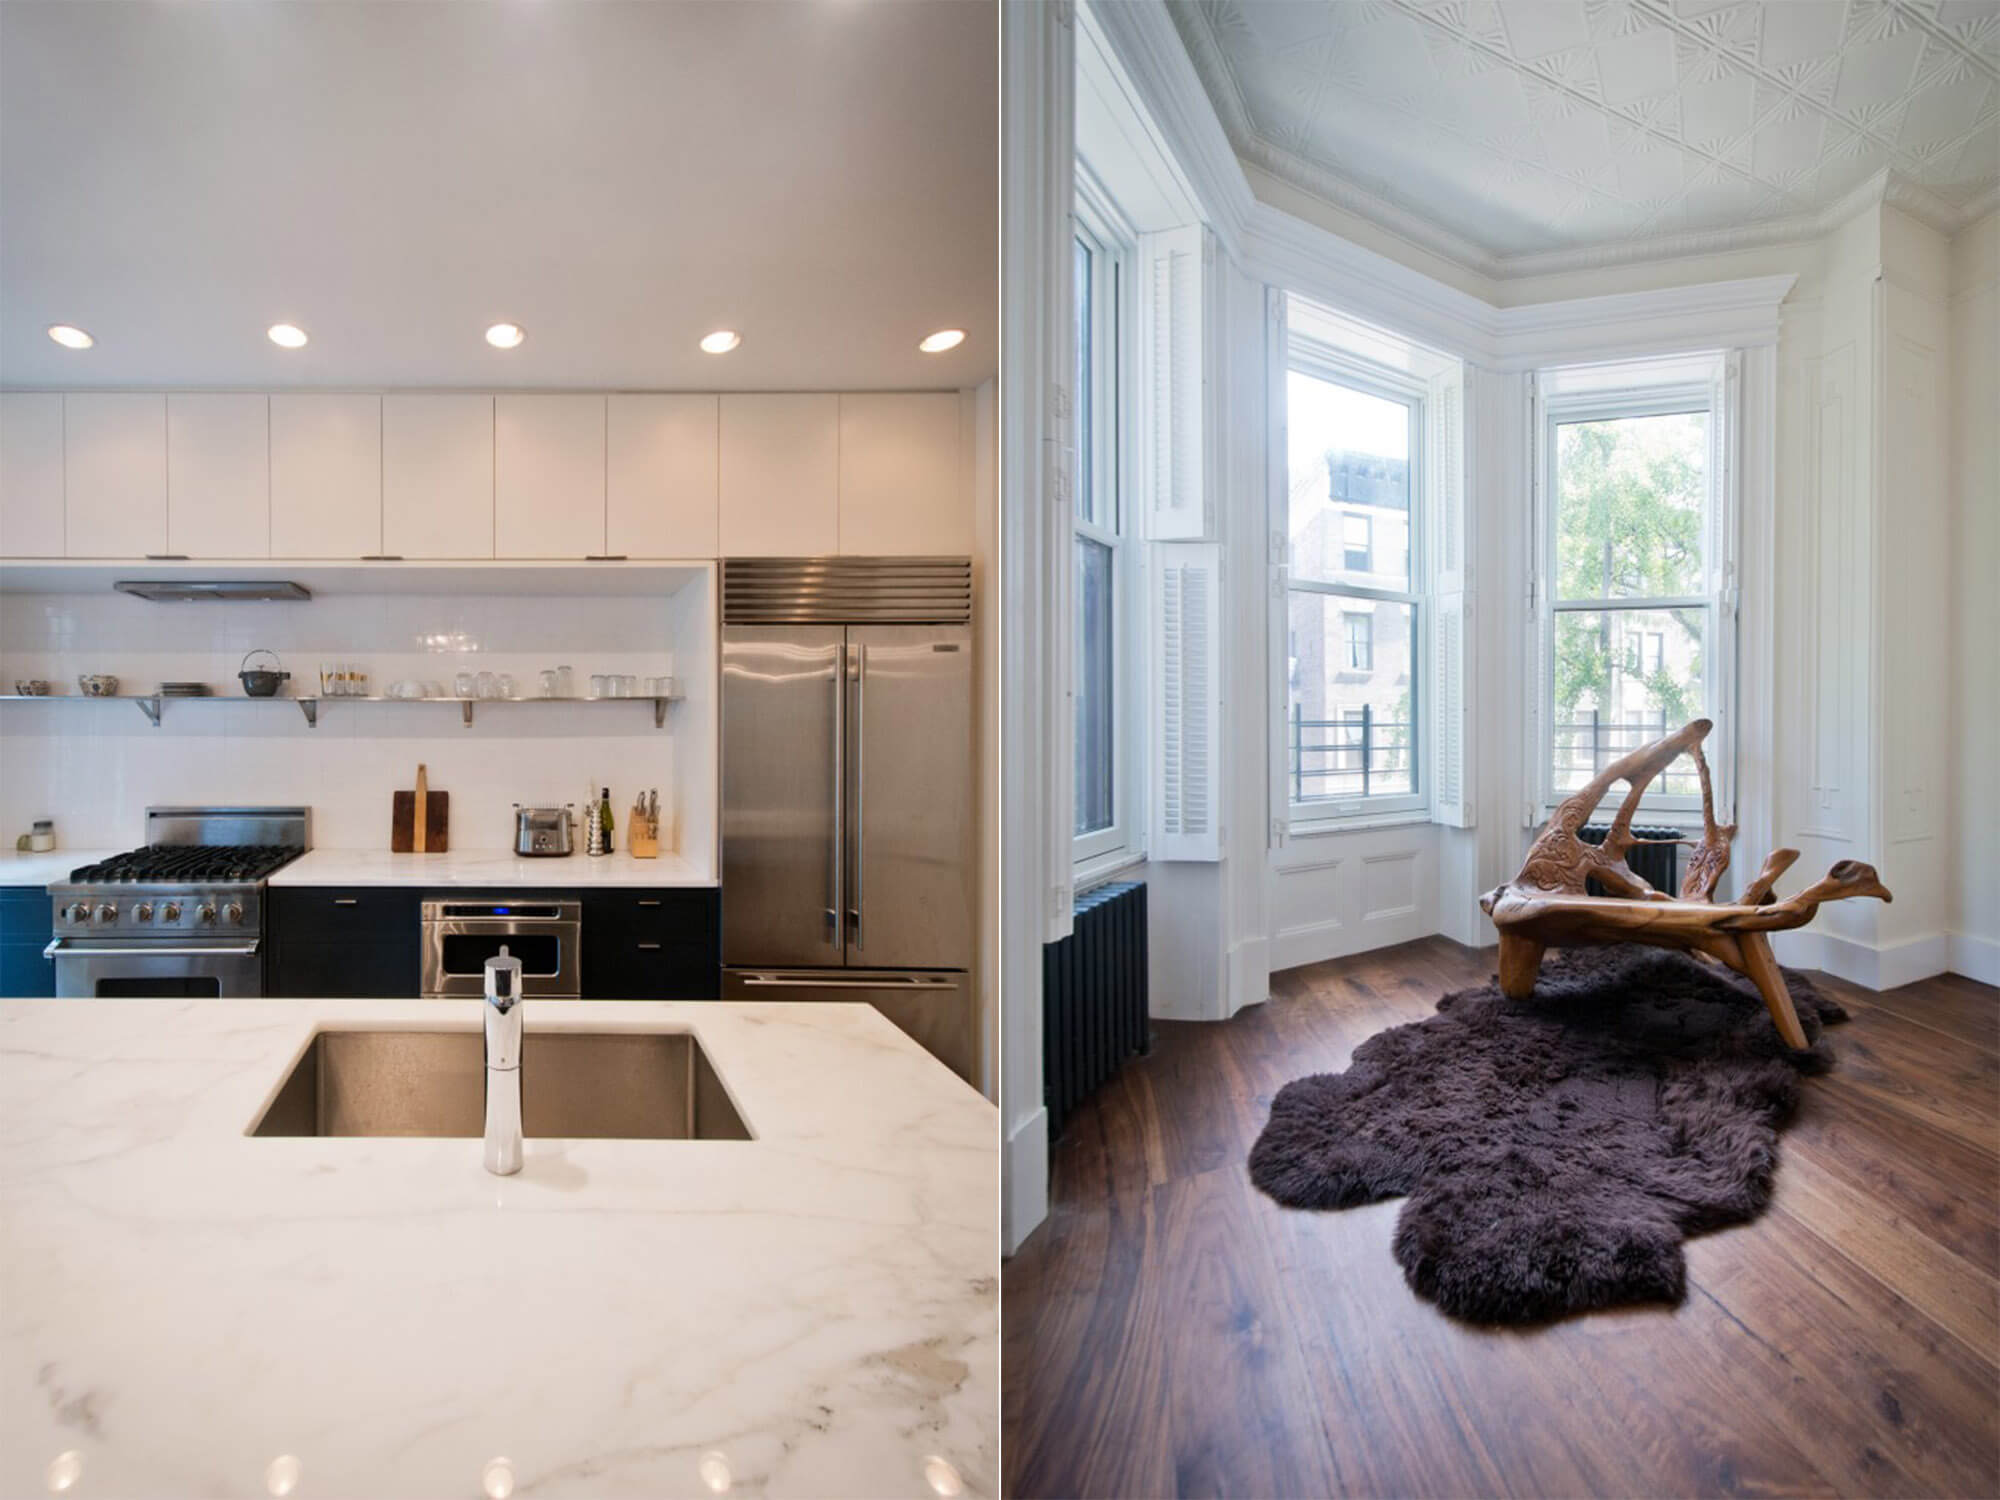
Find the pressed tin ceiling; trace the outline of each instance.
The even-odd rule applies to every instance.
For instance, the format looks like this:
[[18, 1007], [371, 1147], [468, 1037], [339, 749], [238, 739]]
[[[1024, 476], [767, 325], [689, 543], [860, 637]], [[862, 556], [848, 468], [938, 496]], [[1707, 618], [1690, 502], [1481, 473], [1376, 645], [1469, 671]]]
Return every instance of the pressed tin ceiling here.
[[1731, 248], [1816, 232], [1849, 196], [1881, 185], [1901, 204], [1947, 232], [1993, 205], [2000, 180], [2000, 0], [1787, 0], [1773, 4], [1700, 0], [1167, 0], [1177, 29], [1239, 158], [1487, 273], [1524, 273], [1627, 257]]

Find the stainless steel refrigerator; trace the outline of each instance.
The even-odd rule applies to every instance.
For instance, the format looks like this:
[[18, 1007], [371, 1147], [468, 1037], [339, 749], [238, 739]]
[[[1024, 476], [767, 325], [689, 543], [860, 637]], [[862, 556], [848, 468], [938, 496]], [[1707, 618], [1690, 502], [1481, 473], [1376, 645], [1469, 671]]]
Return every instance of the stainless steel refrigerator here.
[[977, 1081], [979, 1041], [975, 998], [969, 982], [974, 940], [974, 762], [970, 563], [963, 559], [727, 559], [724, 565], [722, 659], [722, 907], [725, 998], [869, 1002], [968, 1081]]

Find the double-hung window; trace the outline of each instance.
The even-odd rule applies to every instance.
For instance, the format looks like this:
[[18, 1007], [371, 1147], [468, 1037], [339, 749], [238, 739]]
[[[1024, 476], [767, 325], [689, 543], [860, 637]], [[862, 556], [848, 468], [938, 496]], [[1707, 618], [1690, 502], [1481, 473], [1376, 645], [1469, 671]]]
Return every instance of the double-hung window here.
[[1129, 642], [1134, 568], [1126, 529], [1124, 364], [1128, 354], [1127, 309], [1128, 252], [1101, 215], [1091, 212], [1080, 196], [1072, 249], [1077, 352], [1076, 403], [1077, 479], [1074, 508], [1074, 858], [1080, 867], [1117, 857], [1138, 843], [1132, 748], [1131, 677], [1135, 667]]
[[[1719, 779], [1728, 774], [1734, 646], [1726, 584], [1733, 575], [1726, 366], [1721, 355], [1634, 365], [1544, 371], [1538, 383], [1538, 630], [1542, 679], [1538, 753], [1545, 807], [1576, 790], [1612, 761], [1700, 716], [1717, 721], [1706, 751]], [[1650, 785], [1643, 806], [1668, 815], [1700, 807], [1697, 769], [1683, 756]]]
[[1370, 363], [1317, 336], [1295, 312], [1288, 344], [1284, 416], [1288, 459], [1286, 627], [1288, 688], [1282, 761], [1292, 822], [1414, 809], [1427, 797], [1419, 762], [1424, 591], [1421, 550], [1425, 383], [1405, 369]]

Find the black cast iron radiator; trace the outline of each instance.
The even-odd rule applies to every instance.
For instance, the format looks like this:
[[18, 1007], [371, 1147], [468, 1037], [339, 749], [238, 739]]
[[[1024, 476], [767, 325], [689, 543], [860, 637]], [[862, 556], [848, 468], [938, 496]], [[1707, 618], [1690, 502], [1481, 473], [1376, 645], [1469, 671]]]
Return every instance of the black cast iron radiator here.
[[1136, 881], [1101, 886], [1076, 900], [1072, 935], [1043, 946], [1044, 1082], [1049, 1138], [1056, 1139], [1074, 1108], [1131, 1057], [1150, 1051], [1148, 988], [1146, 885]]
[[[1671, 894], [1677, 894], [1679, 885], [1679, 846], [1655, 844], [1634, 846], [1627, 851], [1626, 865], [1637, 875], [1659, 890]], [[1635, 827], [1630, 830], [1635, 837], [1643, 839], [1679, 839], [1686, 836], [1683, 830], [1670, 827]], [[1609, 825], [1587, 824], [1579, 829], [1578, 836], [1584, 843], [1601, 844], [1610, 831]], [[1600, 896], [1610, 894], [1593, 878], [1587, 881], [1587, 893]]]

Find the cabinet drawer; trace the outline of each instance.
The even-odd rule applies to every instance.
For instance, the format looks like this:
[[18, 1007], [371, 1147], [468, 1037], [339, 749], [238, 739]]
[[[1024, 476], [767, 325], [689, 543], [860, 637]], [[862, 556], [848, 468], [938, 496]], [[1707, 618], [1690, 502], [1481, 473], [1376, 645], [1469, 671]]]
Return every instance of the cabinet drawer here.
[[597, 930], [670, 941], [710, 943], [719, 940], [719, 894], [712, 888], [685, 889], [633, 889], [586, 893], [584, 897], [584, 933]]
[[400, 887], [355, 888], [283, 887], [269, 889], [269, 927], [278, 940], [336, 938], [347, 940], [398, 941], [406, 939], [414, 947], [420, 939], [420, 892]]
[[587, 927], [583, 941], [582, 990], [584, 999], [681, 1000], [718, 999], [720, 990], [719, 951], [711, 944], [681, 943], [629, 934], [591, 933]]
[[359, 939], [286, 938], [275, 944], [266, 970], [271, 994], [285, 998], [417, 998], [421, 990], [421, 958], [418, 937], [413, 930], [407, 941], [370, 941]]

